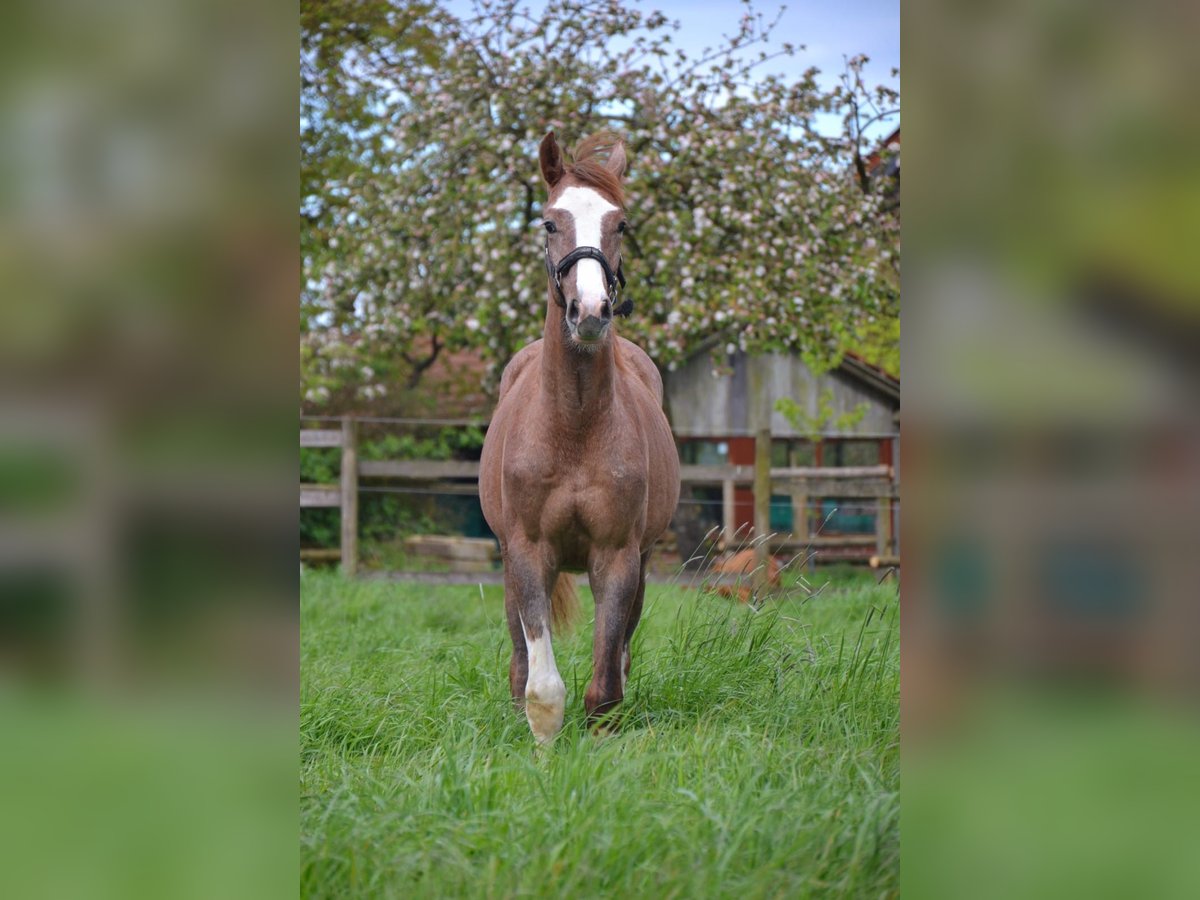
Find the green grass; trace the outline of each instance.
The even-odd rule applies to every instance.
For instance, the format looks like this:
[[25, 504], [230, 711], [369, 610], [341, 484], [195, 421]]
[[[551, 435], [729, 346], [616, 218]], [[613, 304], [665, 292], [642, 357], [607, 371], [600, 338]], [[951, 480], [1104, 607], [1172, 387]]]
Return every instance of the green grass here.
[[[569, 696], [565, 728], [553, 747], [538, 751], [526, 723], [511, 707], [507, 678], [509, 646], [499, 587], [434, 587], [349, 581], [315, 572], [302, 579], [301, 830], [302, 895], [316, 897], [728, 897], [879, 896], [898, 892], [898, 602], [893, 580], [841, 579], [813, 599], [783, 598], [757, 611], [677, 586], [649, 586], [619, 733], [597, 738], [585, 728], [581, 698], [590, 676], [590, 622], [554, 644]], [[591, 597], [582, 590], [586, 623]]]

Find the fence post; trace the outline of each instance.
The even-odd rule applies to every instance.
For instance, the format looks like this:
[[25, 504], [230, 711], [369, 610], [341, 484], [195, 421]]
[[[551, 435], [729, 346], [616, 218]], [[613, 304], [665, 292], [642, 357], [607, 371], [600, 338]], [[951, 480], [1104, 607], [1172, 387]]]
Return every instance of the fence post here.
[[793, 520], [793, 534], [796, 540], [807, 540], [809, 536], [807, 483], [802, 479], [792, 479], [790, 486], [790, 494], [792, 502]]
[[892, 502], [890, 497], [880, 496], [877, 500], [876, 554], [881, 557], [892, 555]]
[[341, 489], [341, 562], [343, 575], [353, 577], [357, 574], [358, 552], [358, 477], [357, 432], [356, 423], [353, 417], [347, 416], [342, 419]]
[[771, 487], [770, 474], [771, 452], [771, 433], [769, 428], [759, 428], [756, 433], [755, 447], [754, 498], [755, 558], [754, 589], [760, 590], [767, 585], [768, 573], [769, 542], [766, 536], [770, 533], [770, 507]]
[[732, 478], [727, 478], [722, 483], [722, 497], [723, 511], [722, 516], [724, 540], [727, 548], [732, 546], [736, 529], [735, 518], [736, 513], [735, 502], [735, 484]]

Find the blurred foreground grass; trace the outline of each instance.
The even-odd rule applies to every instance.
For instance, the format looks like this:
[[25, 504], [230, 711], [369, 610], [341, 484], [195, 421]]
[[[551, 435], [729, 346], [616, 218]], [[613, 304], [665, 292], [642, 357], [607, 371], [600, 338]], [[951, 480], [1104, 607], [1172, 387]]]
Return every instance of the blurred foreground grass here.
[[904, 745], [904, 890], [919, 897], [1030, 898], [1185, 898], [1200, 895], [1200, 859], [1196, 857], [1197, 819], [1194, 799], [1200, 795], [1200, 776], [1195, 765], [1200, 747], [1200, 725], [1169, 706], [1150, 707], [1128, 693], [1079, 683], [1054, 690], [980, 690], [954, 725], [954, 733]]
[[110, 898], [114, 900], [159, 900], [163, 898], [261, 898], [292, 895], [295, 883], [295, 799], [289, 758], [294, 751], [295, 719], [287, 711], [242, 703], [238, 696], [186, 700], [177, 693], [153, 700], [115, 702], [63, 693], [34, 693], [9, 689], [0, 695], [0, 716], [4, 737], [0, 744], [0, 844], [3, 848], [4, 896], [26, 898]]

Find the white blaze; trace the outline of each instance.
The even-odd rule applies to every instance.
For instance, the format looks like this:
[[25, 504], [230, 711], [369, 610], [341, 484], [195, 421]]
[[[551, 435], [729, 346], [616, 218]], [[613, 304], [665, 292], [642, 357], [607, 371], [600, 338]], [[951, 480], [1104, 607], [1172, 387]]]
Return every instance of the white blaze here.
[[[574, 222], [576, 248], [588, 246], [601, 249], [603, 215], [618, 209], [593, 189], [574, 186], [566, 189], [551, 208], [563, 210], [571, 214]], [[597, 260], [585, 259], [576, 264], [576, 283], [579, 291], [580, 313], [581, 320], [589, 315], [601, 316], [601, 306], [607, 298], [607, 288], [602, 267]]]
[[556, 668], [549, 628], [544, 625], [538, 638], [531, 639], [522, 622], [528, 657], [528, 675], [525, 694], [526, 704], [526, 714], [532, 730], [539, 743], [549, 743], [561, 729], [565, 710], [565, 685]]

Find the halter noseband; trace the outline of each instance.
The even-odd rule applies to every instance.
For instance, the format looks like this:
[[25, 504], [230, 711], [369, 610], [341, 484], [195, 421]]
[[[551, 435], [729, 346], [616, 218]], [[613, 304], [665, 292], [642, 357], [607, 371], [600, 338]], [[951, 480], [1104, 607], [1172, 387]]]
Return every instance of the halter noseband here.
[[[550, 257], [549, 242], [547, 238], [545, 249], [545, 259], [547, 271], [555, 288], [555, 300], [561, 308], [566, 308], [566, 300], [562, 287], [561, 280], [575, 264], [584, 259], [593, 259], [601, 265], [606, 280], [609, 296], [615, 299], [618, 293], [617, 286], [623, 289], [626, 283], [620, 259], [615, 273], [601, 250], [595, 247], [586, 246], [577, 248], [566, 255], [555, 266]], [[613, 315], [627, 317], [633, 312], [633, 301], [627, 297], [619, 306], [614, 304]]]

